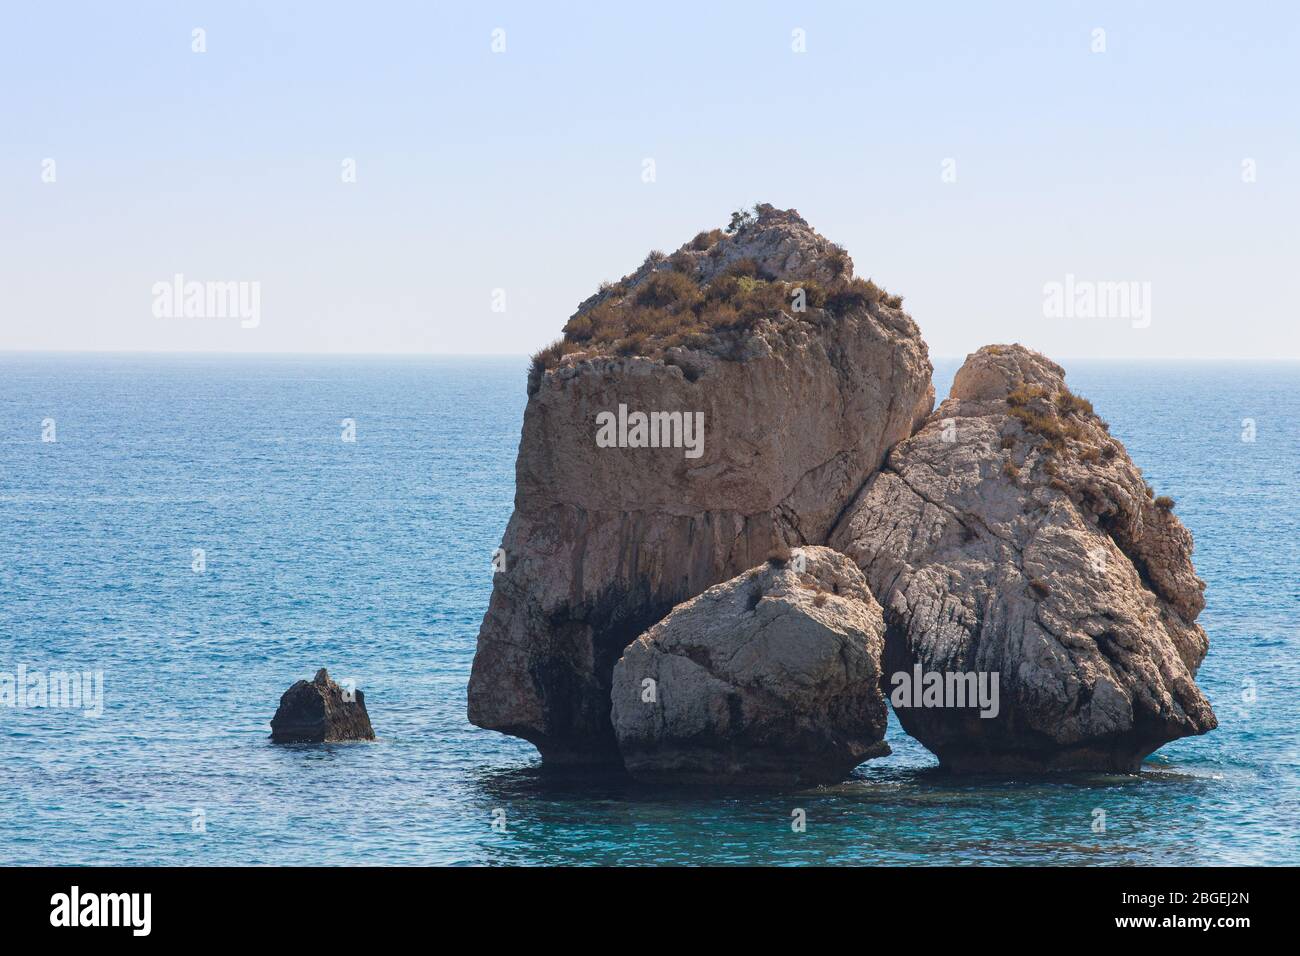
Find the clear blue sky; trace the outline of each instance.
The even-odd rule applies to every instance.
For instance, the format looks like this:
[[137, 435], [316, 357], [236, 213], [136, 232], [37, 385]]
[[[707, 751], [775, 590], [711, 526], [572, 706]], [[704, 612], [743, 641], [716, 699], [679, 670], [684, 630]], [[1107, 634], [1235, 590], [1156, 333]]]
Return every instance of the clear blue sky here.
[[[527, 353], [554, 337], [574, 306], [603, 280], [632, 271], [650, 248], [670, 249], [747, 203], [797, 207], [819, 231], [848, 247], [860, 272], [903, 296], [936, 355], [960, 355], [986, 342], [1018, 340], [1056, 356], [1300, 357], [1300, 13], [1293, 3], [753, 3], [553, 4], [57, 2], [6, 4], [0, 16], [0, 349], [468, 352]], [[261, 325], [247, 330], [236, 320], [158, 319], [151, 310], [153, 284], [181, 272], [188, 279], [260, 282]], [[1123, 320], [1045, 318], [1042, 286], [1065, 278], [1150, 282], [1152, 325], [1142, 330]], [[205, 28], [207, 53], [191, 53], [192, 28]], [[341, 163], [356, 158], [357, 183], [341, 182]], [[506, 313], [491, 311], [492, 289], [506, 289]], [[791, 51], [793, 29], [806, 30], [806, 54]], [[956, 159], [957, 182], [941, 181], [944, 159]], [[1242, 182], [1242, 160], [1255, 160], [1258, 181]], [[56, 182], [42, 183], [42, 160], [55, 159]], [[491, 52], [493, 29], [505, 29], [506, 52]], [[1106, 52], [1092, 53], [1094, 28], [1106, 30]], [[655, 159], [656, 182], [642, 182], [643, 159]]]

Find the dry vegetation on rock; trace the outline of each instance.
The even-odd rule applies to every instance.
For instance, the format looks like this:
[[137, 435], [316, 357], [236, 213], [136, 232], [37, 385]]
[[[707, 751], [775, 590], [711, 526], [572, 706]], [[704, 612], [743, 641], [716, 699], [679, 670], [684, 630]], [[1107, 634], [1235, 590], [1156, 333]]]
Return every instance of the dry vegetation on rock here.
[[568, 354], [663, 357], [670, 348], [707, 349], [724, 339], [749, 332], [763, 320], [783, 313], [813, 321], [855, 310], [901, 309], [903, 298], [886, 292], [870, 280], [852, 276], [852, 262], [843, 247], [831, 244], [816, 264], [816, 275], [777, 275], [751, 257], [735, 258], [717, 271], [709, 267], [729, 249], [742, 249], [750, 234], [780, 212], [762, 203], [751, 211], [738, 211], [727, 228], [701, 232], [671, 255], [651, 251], [639, 271], [615, 283], [604, 283], [597, 295], [583, 303], [564, 327], [563, 336], [534, 355], [531, 376], [534, 381]]

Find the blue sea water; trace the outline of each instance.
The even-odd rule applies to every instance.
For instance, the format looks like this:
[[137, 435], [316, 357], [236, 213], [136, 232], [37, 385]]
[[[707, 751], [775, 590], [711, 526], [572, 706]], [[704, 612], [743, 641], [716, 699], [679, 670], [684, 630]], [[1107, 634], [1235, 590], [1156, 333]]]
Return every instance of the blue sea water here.
[[[936, 771], [934, 758], [890, 721], [891, 756], [864, 765], [844, 784], [792, 794], [671, 792], [638, 787], [620, 778], [542, 774], [530, 745], [468, 725], [464, 700], [477, 629], [491, 589], [490, 558], [512, 509], [514, 462], [524, 401], [524, 359], [0, 355], [0, 671], [102, 670], [105, 707], [98, 719], [72, 709], [0, 707], [0, 864], [1299, 864], [1297, 699], [1300, 682], [1300, 364], [1070, 362], [1069, 380], [1110, 422], [1159, 493], [1170, 493], [1197, 540], [1196, 567], [1209, 584], [1203, 621], [1212, 643], [1198, 680], [1217, 707], [1219, 730], [1163, 747], [1136, 776], [961, 778]], [[268, 742], [269, 719], [284, 688], [322, 666], [363, 688], [379, 739], [376, 743], [283, 747]], [[938, 361], [935, 381], [941, 398], [958, 363]], [[806, 833], [791, 830], [793, 809], [806, 811]], [[1254, 419], [1256, 441], [1242, 441], [1243, 419]], [[356, 442], [343, 441], [344, 419], [355, 421]], [[504, 810], [505, 832], [492, 829], [494, 810]], [[193, 571], [194, 549], [203, 549], [206, 569]]]

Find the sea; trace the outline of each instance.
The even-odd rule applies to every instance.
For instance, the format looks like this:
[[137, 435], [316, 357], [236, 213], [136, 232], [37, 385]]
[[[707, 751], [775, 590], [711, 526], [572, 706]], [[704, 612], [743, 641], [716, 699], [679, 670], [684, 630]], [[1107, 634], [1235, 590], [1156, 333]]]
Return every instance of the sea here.
[[[669, 790], [639, 786], [620, 776], [546, 772], [528, 743], [471, 726], [466, 719], [466, 683], [492, 581], [491, 559], [512, 510], [527, 358], [373, 357], [0, 353], [0, 674], [88, 674], [80, 707], [0, 701], [0, 864], [224, 865], [1239, 865], [1300, 863], [1300, 478], [1300, 363], [1070, 361], [1067, 381], [1107, 419], [1159, 494], [1169, 494], [1195, 537], [1211, 649], [1197, 678], [1220, 717], [1217, 731], [1165, 745], [1135, 775], [951, 776], [890, 717], [891, 756], [864, 764], [845, 783], [796, 792]], [[322, 667], [363, 689], [378, 740], [368, 743], [281, 746], [269, 742], [269, 721], [285, 688]], [[941, 399], [960, 360], [936, 360], [936, 386]]]

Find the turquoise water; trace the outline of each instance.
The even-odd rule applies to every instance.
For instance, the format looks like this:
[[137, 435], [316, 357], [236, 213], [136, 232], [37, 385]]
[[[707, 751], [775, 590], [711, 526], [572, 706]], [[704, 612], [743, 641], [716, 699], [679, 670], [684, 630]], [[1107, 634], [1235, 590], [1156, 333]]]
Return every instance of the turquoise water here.
[[[464, 695], [479, 622], [491, 588], [490, 558], [511, 511], [525, 360], [0, 355], [0, 671], [102, 670], [104, 713], [97, 719], [72, 709], [0, 708], [0, 863], [327, 864], [625, 863], [1064, 864], [1300, 863], [1297, 828], [1300, 559], [1300, 364], [1069, 364], [1071, 386], [1091, 398], [1159, 492], [1173, 495], [1197, 542], [1196, 567], [1209, 584], [1204, 622], [1212, 644], [1199, 680], [1217, 707], [1220, 730], [1166, 746], [1138, 776], [974, 779], [950, 777], [890, 719], [893, 756], [864, 765], [846, 784], [794, 794], [668, 792], [638, 788], [621, 779], [541, 775], [531, 746], [468, 725]], [[372, 744], [272, 747], [267, 723], [284, 688], [323, 665], [363, 687], [379, 740]], [[936, 362], [940, 396], [956, 367]], [[1255, 419], [1258, 440], [1242, 442], [1242, 419]], [[342, 441], [342, 419], [356, 420], [356, 442]], [[791, 831], [794, 809], [806, 811], [807, 832]], [[42, 420], [53, 419], [55, 442], [42, 442]], [[204, 549], [205, 571], [192, 571], [193, 549]], [[493, 830], [493, 810], [505, 810], [505, 832]]]

